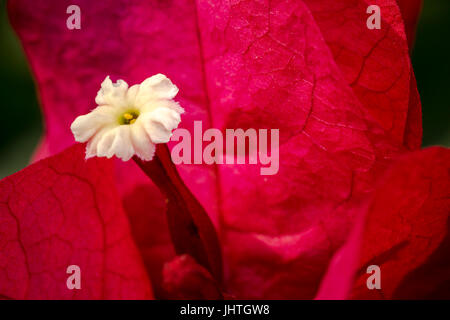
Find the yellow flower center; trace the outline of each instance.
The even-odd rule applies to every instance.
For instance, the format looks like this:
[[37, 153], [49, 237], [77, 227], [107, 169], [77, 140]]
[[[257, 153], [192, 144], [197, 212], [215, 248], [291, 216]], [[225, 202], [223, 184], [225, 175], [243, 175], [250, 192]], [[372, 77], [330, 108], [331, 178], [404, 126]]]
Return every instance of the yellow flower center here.
[[131, 110], [124, 113], [119, 117], [119, 123], [122, 125], [129, 125], [135, 123], [136, 120], [139, 116], [139, 112], [135, 110]]

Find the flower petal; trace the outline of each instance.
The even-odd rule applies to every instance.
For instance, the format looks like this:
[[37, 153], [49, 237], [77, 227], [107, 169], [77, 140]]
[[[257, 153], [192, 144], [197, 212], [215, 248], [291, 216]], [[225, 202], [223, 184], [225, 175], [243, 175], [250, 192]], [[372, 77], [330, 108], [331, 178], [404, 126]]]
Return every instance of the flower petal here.
[[173, 100], [157, 100], [155, 101], [151, 101], [145, 104], [141, 107], [141, 111], [144, 112], [151, 112], [159, 108], [166, 108], [171, 109], [175, 111], [180, 114], [184, 114], [184, 108], [181, 107], [179, 103]]
[[116, 156], [124, 161], [128, 161], [134, 154], [134, 149], [131, 141], [130, 130], [130, 126], [126, 125], [121, 125], [105, 133], [103, 137], [99, 140], [97, 148], [98, 152], [97, 156], [111, 158], [112, 156]]
[[134, 124], [130, 126], [132, 143], [134, 147], [136, 154], [140, 159], [148, 161], [152, 159], [154, 155], [155, 151], [155, 146], [150, 139], [147, 134], [140, 119]]
[[142, 115], [142, 123], [149, 136], [153, 143], [167, 143], [172, 135], [172, 130], [177, 127], [181, 120], [180, 114], [176, 111], [172, 109], [164, 108], [158, 108], [153, 111], [149, 113]]
[[108, 105], [112, 107], [123, 107], [127, 105], [127, 95], [128, 85], [124, 80], [119, 80], [113, 84], [108, 75], [105, 80], [102, 82], [101, 87], [97, 94], [95, 101], [99, 106], [104, 105]]
[[109, 124], [114, 121], [114, 113], [109, 106], [100, 106], [95, 109], [89, 113], [85, 115], [80, 116], [76, 118], [70, 127], [75, 138], [76, 142], [85, 142], [89, 140], [94, 134], [104, 126]]
[[152, 100], [156, 100], [165, 99], [167, 100], [172, 99], [176, 96], [179, 90], [165, 75], [161, 74], [157, 74], [143, 81], [140, 85], [140, 87], [136, 97], [136, 105], [141, 106]]
[[137, 94], [139, 91], [140, 86], [141, 85], [137, 84], [132, 86], [128, 89], [126, 100], [127, 100], [127, 104], [131, 106], [134, 106], [136, 102], [136, 98]]
[[106, 133], [114, 129], [115, 126], [110, 125], [102, 128], [89, 140], [86, 146], [86, 158], [96, 157], [98, 154], [98, 148], [99, 142], [103, 137]]

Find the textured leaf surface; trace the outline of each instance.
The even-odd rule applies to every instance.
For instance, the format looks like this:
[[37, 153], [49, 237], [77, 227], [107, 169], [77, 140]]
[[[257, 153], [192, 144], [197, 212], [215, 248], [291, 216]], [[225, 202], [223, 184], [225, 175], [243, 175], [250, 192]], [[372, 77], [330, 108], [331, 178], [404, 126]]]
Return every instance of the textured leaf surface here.
[[[432, 148], [407, 155], [393, 165], [380, 182], [366, 213], [362, 217], [345, 246], [336, 254], [322, 286], [318, 298], [386, 298], [414, 298], [438, 296], [439, 290], [445, 287], [450, 278], [448, 259], [450, 253], [448, 243], [448, 228], [450, 208], [450, 150], [441, 148]], [[378, 265], [381, 269], [381, 290], [368, 290], [366, 284], [367, 277], [366, 270], [369, 265]]]
[[[390, 121], [375, 117], [348, 82], [348, 75], [336, 61], [312, 10], [312, 4], [295, 1], [277, 1], [265, 2], [242, 1], [237, 3], [202, 3], [199, 7], [200, 27], [206, 63], [206, 71], [214, 128], [280, 128], [280, 172], [273, 176], [260, 176], [258, 166], [220, 166], [221, 205], [221, 228], [229, 265], [228, 289], [245, 297], [260, 298], [312, 298], [330, 258], [345, 238], [355, 215], [359, 212], [361, 201], [372, 191], [374, 179], [383, 172], [386, 159], [402, 147], [403, 139], [395, 138], [381, 127], [391, 127]], [[405, 49], [399, 53], [406, 64], [410, 63], [404, 36], [396, 40]], [[365, 27], [364, 15], [352, 16], [352, 22], [347, 28], [359, 22]], [[399, 113], [405, 121], [409, 103], [407, 96]], [[342, 14], [335, 5], [321, 1], [313, 2], [331, 5], [329, 9], [337, 15]], [[376, 63], [366, 75], [378, 69], [384, 74], [385, 68]], [[401, 24], [400, 16], [392, 13], [392, 23]], [[404, 82], [408, 89], [411, 81], [407, 76]], [[393, 77], [389, 76], [380, 78], [380, 82]], [[394, 2], [391, 10], [399, 11]], [[367, 50], [376, 43], [368, 42]], [[403, 137], [403, 126], [398, 136]]]
[[[152, 291], [140, 254], [133, 241], [127, 217], [123, 210], [114, 187], [111, 161], [97, 159], [85, 161], [83, 157], [84, 145], [76, 145], [59, 154], [32, 165], [0, 182], [0, 297], [11, 299], [145, 299], [152, 298]], [[78, 265], [81, 270], [81, 290], [69, 290], [65, 282], [70, 275], [65, 273], [69, 265]]]
[[[328, 0], [306, 0], [316, 21], [321, 28], [322, 34], [346, 80], [361, 103], [371, 114], [396, 141], [403, 142], [414, 150], [421, 146], [421, 121], [420, 100], [415, 98], [415, 80], [408, 52], [405, 29], [399, 8], [393, 0], [362, 1], [348, 0], [338, 1]], [[370, 5], [378, 5], [381, 10], [381, 30], [371, 30], [367, 28], [366, 22], [369, 16], [366, 11]], [[414, 9], [404, 1], [403, 7], [407, 12], [408, 18]], [[414, 128], [417, 138], [405, 135], [405, 131]], [[415, 30], [415, 23], [407, 26], [409, 31]], [[409, 109], [419, 115], [408, 117]]]

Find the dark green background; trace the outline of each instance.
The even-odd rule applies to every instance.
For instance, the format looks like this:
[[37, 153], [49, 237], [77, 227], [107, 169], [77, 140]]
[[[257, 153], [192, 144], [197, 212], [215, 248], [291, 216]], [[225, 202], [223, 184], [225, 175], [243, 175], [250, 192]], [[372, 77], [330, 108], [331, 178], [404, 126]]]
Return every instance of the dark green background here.
[[[5, 0], [0, 0], [1, 15], [0, 20], [0, 99], [1, 103], [0, 148], [0, 179], [26, 166], [42, 132], [41, 116], [38, 105], [35, 87], [25, 58], [18, 40], [15, 36], [9, 24], [5, 8]], [[422, 102], [423, 114], [424, 137], [423, 142], [424, 146], [435, 145], [441, 145], [450, 146], [450, 50], [450, 0], [426, 0], [418, 30], [415, 48], [413, 55], [413, 62]]]

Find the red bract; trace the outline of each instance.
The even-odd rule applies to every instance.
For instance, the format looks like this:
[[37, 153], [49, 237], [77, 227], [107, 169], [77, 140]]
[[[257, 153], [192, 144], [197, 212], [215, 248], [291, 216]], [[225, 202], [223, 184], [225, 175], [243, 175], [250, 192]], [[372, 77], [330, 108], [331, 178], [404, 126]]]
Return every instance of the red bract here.
[[422, 5], [423, 0], [396, 0], [401, 10], [402, 14], [405, 24], [405, 28], [408, 39], [408, 42], [411, 48], [414, 42], [416, 29], [420, 14], [421, 9], [423, 4]]
[[171, 298], [178, 299], [222, 299], [223, 297], [219, 284], [214, 280], [209, 272], [188, 255], [177, 256], [173, 261], [168, 262], [164, 267], [164, 281], [163, 286]]
[[[352, 296], [354, 298], [449, 298], [448, 285], [450, 278], [448, 251], [448, 221], [450, 209], [450, 152], [442, 148], [431, 148], [404, 157], [395, 163], [378, 183], [378, 189], [374, 193], [367, 210], [360, 216], [347, 242], [336, 255], [320, 290], [318, 298], [344, 298]], [[382, 271], [382, 290], [367, 290], [366, 282], [367, 278], [366, 270], [369, 265], [379, 265]]]
[[[392, 137], [396, 141], [411, 149], [418, 149], [421, 144], [421, 111], [412, 68], [408, 53], [408, 47], [405, 41], [404, 25], [400, 17], [400, 13], [394, 1], [355, 1], [351, 0], [341, 1], [322, 1], [306, 0], [328, 46], [333, 54], [336, 63], [342, 71], [344, 78], [352, 89], [357, 98], [378, 122]], [[382, 13], [382, 28], [378, 30], [371, 30], [362, 22], [367, 18], [366, 10], [368, 5], [379, 5]], [[405, 2], [404, 9], [410, 9]]]
[[[78, 1], [82, 15], [81, 30], [66, 29], [64, 12], [71, 2], [25, 1], [9, 1], [11, 21], [22, 41], [38, 83], [46, 121], [46, 134], [40, 156], [56, 153], [73, 142], [69, 127], [75, 117], [91, 109], [100, 81], [108, 74], [135, 84], [158, 72], [166, 74], [180, 87], [179, 101], [186, 111], [181, 125], [192, 131], [194, 120], [201, 120], [204, 128], [257, 128], [280, 129], [280, 169], [277, 175], [261, 177], [259, 165], [181, 165], [179, 171], [186, 184], [203, 205], [216, 227], [224, 254], [225, 281], [219, 295], [215, 282], [200, 265], [188, 257], [175, 257], [168, 235], [162, 196], [133, 163], [117, 163], [116, 177], [137, 245], [144, 260], [157, 297], [196, 298], [216, 298], [221, 295], [242, 298], [313, 298], [334, 254], [345, 242], [356, 221], [365, 215], [367, 207], [378, 194], [379, 181], [395, 157], [420, 147], [421, 140], [421, 121], [420, 102], [410, 61], [402, 14], [394, 0], [366, 1], [362, 0], [246, 1], [231, 3], [225, 1], [169, 2], [133, 1]], [[382, 30], [368, 30], [366, 8], [377, 3], [382, 9]], [[408, 263], [407, 271], [392, 274], [396, 287], [408, 272], [418, 267], [431, 253], [426, 252], [418, 263]], [[433, 205], [412, 217], [420, 221], [431, 209], [441, 211], [443, 202], [432, 200]], [[341, 281], [350, 288], [353, 268], [344, 269], [350, 274]], [[388, 250], [397, 243], [385, 241], [376, 250]], [[437, 160], [434, 165], [441, 170], [448, 170], [448, 162]], [[428, 235], [438, 244], [443, 237], [441, 233]], [[427, 154], [430, 169], [438, 154]], [[411, 156], [412, 167], [422, 160], [421, 156]], [[405, 255], [421, 255], [413, 246]], [[406, 211], [391, 207], [401, 219]], [[171, 261], [162, 272], [163, 263]], [[442, 150], [438, 152], [448, 156], [448, 151]], [[204, 288], [200, 293], [195, 287]]]
[[[36, 163], [17, 173], [0, 181], [0, 297], [8, 299], [147, 299], [152, 298], [152, 290], [141, 258], [132, 237], [128, 220], [114, 189], [109, 187], [113, 184], [112, 165], [111, 161], [103, 159], [84, 160], [84, 146], [76, 145], [57, 155]], [[80, 266], [81, 276], [81, 290], [69, 290], [65, 282], [69, 274], [65, 272], [70, 265]]]
[[[341, 65], [337, 65], [314, 15], [319, 5], [292, 1], [272, 1], [269, 9], [267, 3], [243, 2], [231, 6], [199, 4], [200, 27], [206, 63], [205, 68], [214, 128], [280, 128], [280, 171], [276, 176], [259, 176], [259, 168], [246, 166], [219, 166], [220, 209], [219, 224], [228, 265], [228, 290], [244, 297], [259, 298], [309, 298], [313, 297], [330, 257], [343, 241], [355, 215], [359, 212], [361, 202], [373, 189], [374, 178], [383, 172], [386, 159], [401, 150], [409, 105], [410, 69], [407, 46], [403, 35], [403, 50], [398, 49], [399, 37], [378, 35], [382, 41], [370, 41], [375, 35], [369, 37], [366, 51], [370, 53], [370, 44], [393, 48], [400, 66], [393, 71], [369, 60], [351, 68], [364, 67], [357, 78], [372, 80], [370, 75], [377, 66], [378, 87], [393, 88], [391, 94], [379, 92], [373, 95], [383, 97], [384, 108], [389, 108], [400, 95], [404, 97], [396, 102], [397, 109], [387, 112], [388, 116], [375, 119], [367, 102], [371, 100], [369, 93], [359, 96], [358, 88], [352, 88]], [[363, 4], [363, 11], [351, 11], [345, 17], [366, 28]], [[342, 14], [343, 10], [332, 2], [318, 2], [326, 9]], [[347, 29], [329, 29], [340, 33], [339, 37], [355, 37], [347, 30], [354, 26], [350, 23]], [[393, 64], [383, 49], [377, 60], [385, 64]], [[382, 127], [396, 127], [395, 120], [399, 127], [388, 134]], [[400, 19], [398, 9], [393, 2], [392, 8]], [[398, 78], [399, 74], [406, 74], [406, 78]], [[342, 61], [353, 62], [352, 57]], [[402, 84], [397, 88], [392, 84]]]

